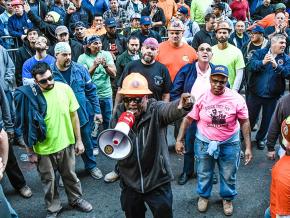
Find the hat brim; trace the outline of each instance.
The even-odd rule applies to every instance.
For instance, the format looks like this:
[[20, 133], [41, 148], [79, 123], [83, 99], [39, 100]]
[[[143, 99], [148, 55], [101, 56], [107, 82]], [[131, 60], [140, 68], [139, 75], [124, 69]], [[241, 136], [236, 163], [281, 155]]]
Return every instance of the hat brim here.
[[118, 91], [118, 94], [129, 95], [148, 95], [153, 93], [148, 89], [142, 90], [137, 90], [131, 89], [133, 90], [127, 90], [127, 91], [122, 88], [120, 89], [122, 90]]
[[231, 32], [233, 30], [231, 28], [221, 27], [223, 28], [219, 28], [214, 31], [217, 32], [219, 30], [223, 29], [227, 30]]
[[228, 75], [224, 73], [220, 72], [214, 72], [216, 73], [211, 73], [210, 77], [211, 76], [216, 75], [221, 75], [228, 78]]

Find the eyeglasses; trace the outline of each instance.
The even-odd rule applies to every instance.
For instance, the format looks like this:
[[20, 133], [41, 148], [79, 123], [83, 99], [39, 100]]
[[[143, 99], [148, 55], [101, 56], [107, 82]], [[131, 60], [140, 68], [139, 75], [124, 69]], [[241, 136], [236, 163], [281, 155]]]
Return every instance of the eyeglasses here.
[[129, 103], [134, 102], [132, 103], [140, 104], [141, 103], [143, 98], [141, 97], [133, 97], [135, 98], [128, 97], [124, 97], [123, 100], [125, 103]]
[[224, 85], [227, 83], [227, 79], [226, 81], [222, 80], [211, 79], [211, 81], [215, 84], [221, 83], [219, 84]]
[[208, 52], [212, 52], [212, 49], [210, 48], [204, 48], [202, 47], [197, 50], [203, 52], [205, 51]]
[[49, 78], [43, 79], [38, 81], [38, 83], [42, 84], [46, 84], [48, 81], [52, 81], [54, 78], [54, 76], [52, 75], [48, 77]]

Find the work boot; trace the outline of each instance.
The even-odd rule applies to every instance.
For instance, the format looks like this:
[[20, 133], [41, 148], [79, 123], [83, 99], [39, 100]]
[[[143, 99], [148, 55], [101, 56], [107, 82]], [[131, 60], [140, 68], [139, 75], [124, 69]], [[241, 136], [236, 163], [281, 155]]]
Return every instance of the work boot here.
[[25, 198], [30, 198], [32, 196], [32, 192], [30, 188], [30, 186], [29, 188], [26, 184], [25, 186], [18, 190], [21, 196]]
[[233, 206], [232, 201], [224, 200], [223, 201], [223, 210], [225, 215], [227, 216], [231, 216], [233, 213]]
[[83, 212], [91, 212], [93, 208], [91, 204], [85, 200], [81, 198], [78, 199], [74, 201], [74, 202], [70, 204], [72, 207], [77, 209]]
[[205, 198], [201, 197], [199, 197], [198, 202], [198, 211], [201, 212], [206, 212], [207, 208], [208, 208], [208, 204], [209, 200]]
[[101, 179], [103, 176], [102, 172], [101, 171], [101, 170], [96, 167], [94, 168], [89, 171], [91, 176], [95, 179]]
[[119, 178], [119, 174], [113, 170], [113, 171], [105, 175], [104, 180], [104, 181], [108, 183], [112, 183], [118, 180]]

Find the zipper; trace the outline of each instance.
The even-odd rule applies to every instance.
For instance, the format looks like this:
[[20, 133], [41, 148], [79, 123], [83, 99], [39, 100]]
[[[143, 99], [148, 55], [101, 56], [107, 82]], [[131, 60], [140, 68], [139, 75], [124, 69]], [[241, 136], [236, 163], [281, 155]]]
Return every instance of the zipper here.
[[144, 192], [144, 181], [143, 177], [141, 164], [140, 161], [139, 147], [139, 143], [138, 132], [136, 138], [137, 155], [137, 159], [140, 173], [141, 185], [141, 190], [143, 194]]

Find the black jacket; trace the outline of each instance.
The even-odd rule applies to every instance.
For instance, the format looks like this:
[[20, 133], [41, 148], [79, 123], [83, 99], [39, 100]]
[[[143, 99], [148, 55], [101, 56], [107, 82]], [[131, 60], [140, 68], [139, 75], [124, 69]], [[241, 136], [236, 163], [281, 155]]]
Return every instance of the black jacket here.
[[[115, 43], [117, 47], [118, 53], [118, 55], [122, 54], [126, 49], [127, 47], [126, 42], [126, 38], [120, 34], [117, 34], [116, 36]], [[102, 49], [106, 51], [110, 51], [110, 45], [109, 38], [107, 34], [105, 34], [101, 36], [102, 45]]]
[[28, 15], [28, 17], [31, 21], [35, 27], [36, 27], [49, 39], [51, 44], [55, 44], [57, 41], [56, 35], [55, 34], [55, 30], [59, 23], [48, 23], [46, 22], [40, 17], [36, 15], [30, 10], [27, 15]]
[[[79, 56], [84, 53], [84, 49], [83, 45], [73, 39], [69, 39], [69, 44], [71, 47], [71, 51], [72, 51], [71, 55], [72, 55], [71, 57], [72, 61], [77, 62]], [[55, 43], [54, 45], [49, 47], [48, 51], [48, 55], [49, 54], [54, 57], [54, 51]]]
[[[167, 140], [166, 135], [167, 125], [185, 116], [188, 112], [183, 109], [177, 109], [179, 99], [173, 102], [167, 103], [153, 99], [148, 100], [147, 110], [142, 114], [140, 119], [134, 123], [132, 130], [129, 131], [129, 136], [133, 144], [133, 152], [128, 158], [118, 161], [119, 170], [121, 179], [121, 187], [129, 187], [140, 193], [146, 193], [164, 184], [169, 182], [174, 178], [171, 170], [169, 156]], [[114, 127], [122, 112], [125, 112], [124, 104], [119, 104], [115, 115], [112, 120], [112, 126]]]
[[198, 46], [203, 43], [207, 43], [212, 46], [216, 45], [218, 43], [214, 32], [207, 32], [204, 28], [202, 29], [196, 33], [192, 42], [192, 46], [196, 51], [198, 47]]
[[46, 136], [46, 125], [44, 119], [46, 115], [47, 108], [47, 104], [45, 99], [40, 89], [37, 85], [33, 84], [32, 86], [28, 85], [19, 87], [15, 91], [15, 96], [16, 120], [15, 127], [21, 130], [22, 136], [27, 146], [31, 147], [39, 141], [45, 140]]
[[35, 50], [30, 47], [28, 40], [25, 40], [22, 47], [21, 47], [16, 51], [16, 55], [15, 72], [15, 76], [17, 87], [22, 86], [22, 68], [25, 61], [35, 55]]

